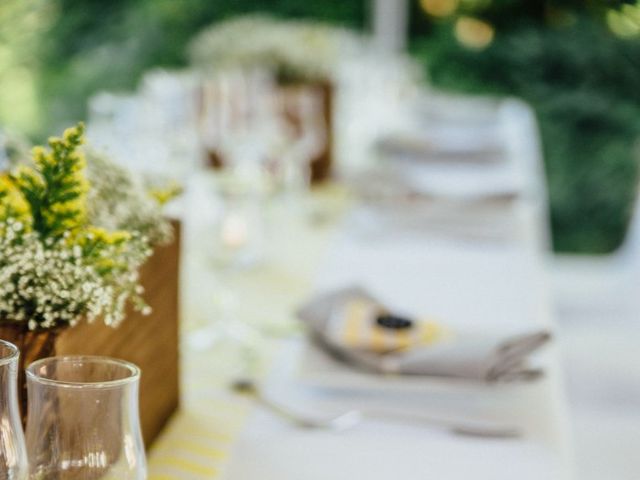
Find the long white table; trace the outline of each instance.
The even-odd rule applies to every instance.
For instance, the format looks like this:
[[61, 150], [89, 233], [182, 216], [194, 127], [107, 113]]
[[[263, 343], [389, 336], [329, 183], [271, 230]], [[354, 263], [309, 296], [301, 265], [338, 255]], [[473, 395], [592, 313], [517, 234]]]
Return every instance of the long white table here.
[[[564, 394], [555, 345], [551, 345], [536, 359], [547, 367], [547, 376], [541, 381], [529, 385], [494, 388], [453, 386], [425, 381], [421, 388], [384, 387], [378, 389], [364, 384], [358, 375], [316, 364], [304, 367], [302, 372], [288, 367], [304, 360], [288, 347], [273, 367], [272, 378], [266, 385], [270, 394], [283, 400], [304, 405], [307, 410], [328, 412], [380, 403], [384, 400], [405, 410], [472, 420], [492, 420], [515, 423], [524, 429], [526, 435], [522, 439], [490, 440], [457, 436], [419, 424], [403, 425], [395, 422], [370, 420], [347, 432], [303, 431], [257, 408], [235, 443], [225, 478], [229, 480], [270, 479], [285, 480], [422, 478], [491, 480], [512, 479], [566, 479], [571, 477], [571, 451]], [[534, 206], [521, 205], [514, 217], [519, 229], [518, 237], [510, 242], [470, 242], [463, 239], [390, 232], [366, 239], [354, 232], [347, 217], [315, 274], [315, 289], [319, 291], [354, 284], [364, 286], [384, 302], [406, 311], [430, 315], [461, 331], [493, 332], [504, 335], [544, 328], [553, 330], [543, 258], [545, 252], [537, 231], [538, 212]]]
[[[150, 454], [150, 480], [222, 478], [229, 480], [401, 479], [564, 480], [572, 476], [571, 446], [563, 387], [555, 344], [545, 349], [536, 360], [546, 366], [546, 378], [533, 384], [490, 388], [423, 379], [395, 380], [385, 383], [315, 357], [301, 336], [277, 342], [264, 341], [253, 367], [253, 374], [266, 370], [265, 389], [278, 400], [315, 412], [337, 413], [347, 408], [394, 407], [403, 411], [464, 420], [491, 420], [520, 426], [526, 435], [518, 439], [491, 440], [458, 436], [417, 422], [409, 425], [391, 421], [369, 420], [346, 432], [301, 431], [228, 390], [229, 382], [247, 371], [246, 357], [228, 355], [220, 345], [200, 351], [187, 342], [183, 351], [183, 407]], [[333, 189], [315, 194], [325, 222], [312, 224], [286, 211], [274, 216], [267, 262], [256, 269], [221, 279], [211, 263], [212, 233], [207, 226], [207, 196], [213, 189], [202, 176], [197, 176], [187, 214], [183, 280], [185, 338], [202, 328], [219, 327], [223, 317], [233, 317], [264, 330], [282, 332], [292, 328], [294, 309], [314, 292], [355, 284], [363, 286], [385, 303], [406, 312], [431, 316], [458, 331], [503, 335], [541, 329], [555, 330], [543, 260], [549, 249], [539, 151], [533, 116], [522, 104], [507, 102], [500, 112], [510, 162], [505, 162], [524, 198], [509, 215], [514, 234], [505, 240], [471, 238], [423, 228], [421, 234], [394, 228], [368, 235], [356, 229], [352, 215], [337, 221], [345, 210], [344, 189]], [[237, 293], [232, 310], [221, 315], [221, 286]], [[432, 180], [453, 172], [432, 171], [425, 179]]]

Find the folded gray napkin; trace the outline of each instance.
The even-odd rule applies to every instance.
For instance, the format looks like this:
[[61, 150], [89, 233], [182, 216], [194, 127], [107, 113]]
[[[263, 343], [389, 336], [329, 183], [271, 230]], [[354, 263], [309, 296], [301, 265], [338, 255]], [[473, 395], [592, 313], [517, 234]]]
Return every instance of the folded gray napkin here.
[[[335, 333], [336, 322], [344, 322], [345, 312], [357, 304], [360, 317], [356, 327], [362, 329], [363, 322], [372, 324], [365, 328], [387, 330], [382, 333], [376, 331], [377, 338], [391, 331], [390, 343], [393, 347], [394, 333], [404, 329], [408, 332], [418, 327], [418, 321], [392, 315], [386, 308], [360, 287], [350, 287], [318, 296], [307, 303], [297, 312], [298, 316], [308, 327], [312, 337], [319, 346], [337, 358], [353, 366], [377, 373], [449, 377], [487, 382], [504, 382], [533, 380], [543, 375], [543, 370], [528, 365], [528, 356], [550, 340], [551, 334], [545, 330], [501, 339], [475, 335], [454, 333], [424, 344], [415, 344], [396, 349], [390, 348], [379, 351], [342, 341]], [[410, 333], [402, 333], [405, 337]]]

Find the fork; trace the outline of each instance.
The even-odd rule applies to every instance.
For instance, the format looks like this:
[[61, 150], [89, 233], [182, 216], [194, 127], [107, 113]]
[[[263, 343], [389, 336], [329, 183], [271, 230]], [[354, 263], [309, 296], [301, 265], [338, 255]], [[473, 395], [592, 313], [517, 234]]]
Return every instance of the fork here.
[[271, 400], [264, 395], [256, 383], [249, 379], [238, 379], [232, 383], [232, 390], [252, 398], [259, 404], [273, 413], [295, 425], [302, 428], [341, 431], [355, 427], [363, 421], [366, 417], [387, 419], [415, 424], [415, 422], [424, 423], [434, 427], [439, 427], [457, 435], [472, 436], [486, 438], [514, 438], [519, 437], [523, 434], [518, 427], [489, 422], [478, 423], [474, 422], [456, 422], [415, 414], [406, 414], [395, 411], [370, 411], [365, 413], [359, 410], [350, 410], [335, 416], [322, 418], [303, 414]]

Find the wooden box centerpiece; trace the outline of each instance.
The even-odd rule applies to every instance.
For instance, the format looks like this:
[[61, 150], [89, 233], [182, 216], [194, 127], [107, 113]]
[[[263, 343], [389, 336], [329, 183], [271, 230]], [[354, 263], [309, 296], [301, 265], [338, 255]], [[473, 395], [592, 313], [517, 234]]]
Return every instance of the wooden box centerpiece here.
[[0, 172], [0, 338], [14, 343], [21, 350], [18, 381], [23, 423], [28, 415], [24, 368], [37, 359], [53, 356], [100, 355], [126, 360], [140, 366], [140, 414], [144, 440], [148, 447], [179, 404], [178, 305], [181, 226], [164, 218], [161, 206], [176, 193], [175, 187], [154, 189], [105, 157], [81, 146], [84, 141], [84, 125], [65, 130], [63, 137], [49, 139], [48, 147], [34, 147], [31, 158], [20, 159], [10, 172]]
[[149, 447], [179, 405], [179, 294], [180, 222], [172, 222], [174, 227], [174, 241], [168, 245], [156, 247], [153, 254], [142, 268], [141, 283], [145, 289], [145, 300], [152, 309], [151, 315], [143, 315], [130, 308], [124, 321], [114, 328], [97, 321], [92, 323], [81, 323], [60, 333], [55, 340], [55, 355], [103, 355], [126, 360], [137, 365], [142, 371], [140, 382], [140, 417], [145, 445]]

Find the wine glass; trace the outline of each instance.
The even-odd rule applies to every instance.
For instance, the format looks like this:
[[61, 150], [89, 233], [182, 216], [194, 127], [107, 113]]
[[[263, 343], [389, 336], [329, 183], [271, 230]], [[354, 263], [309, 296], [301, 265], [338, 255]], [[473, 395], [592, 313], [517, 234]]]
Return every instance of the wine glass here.
[[24, 436], [22, 429], [17, 394], [17, 380], [19, 351], [16, 346], [0, 339], [0, 480], [26, 480], [28, 467]]
[[89, 356], [49, 357], [34, 362], [27, 368], [28, 406], [28, 417], [26, 434], [30, 479], [84, 480], [97, 479], [142, 480], [146, 478], [146, 463], [138, 410], [139, 368], [128, 362], [107, 357]]
[[309, 195], [313, 174], [313, 166], [326, 147], [329, 136], [325, 123], [324, 102], [323, 92], [317, 87], [304, 85], [282, 87], [279, 94], [280, 114], [283, 121], [286, 140], [286, 144], [280, 157], [282, 189], [286, 202], [296, 217], [316, 216], [313, 211]]

